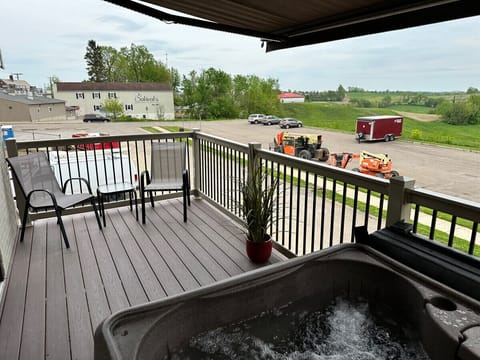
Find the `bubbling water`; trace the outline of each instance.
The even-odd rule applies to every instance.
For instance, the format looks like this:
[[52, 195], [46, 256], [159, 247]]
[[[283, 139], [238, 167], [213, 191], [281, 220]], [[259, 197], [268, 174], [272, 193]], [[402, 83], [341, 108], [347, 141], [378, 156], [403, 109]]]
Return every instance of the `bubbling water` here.
[[287, 307], [269, 312], [243, 322], [209, 331], [191, 339], [188, 346], [171, 355], [169, 359], [235, 359], [296, 360], [371, 360], [375, 359], [390, 360], [424, 360], [428, 359], [415, 333], [405, 324], [400, 325], [394, 314], [372, 308], [367, 302], [338, 299], [323, 311], [307, 312]]

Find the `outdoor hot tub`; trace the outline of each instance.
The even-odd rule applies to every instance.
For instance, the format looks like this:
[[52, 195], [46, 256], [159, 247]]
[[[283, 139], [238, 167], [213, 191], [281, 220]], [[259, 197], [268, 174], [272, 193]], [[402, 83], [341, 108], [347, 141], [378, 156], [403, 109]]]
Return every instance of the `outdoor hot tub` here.
[[[98, 327], [95, 336], [95, 359], [170, 359], [175, 352], [189, 345], [191, 339], [211, 330], [252, 319], [262, 319], [262, 315], [278, 308], [280, 313], [291, 307], [302, 314], [328, 308], [337, 299], [358, 300], [388, 309], [414, 330], [421, 346], [431, 360], [480, 359], [480, 302], [475, 298], [426, 276], [375, 249], [375, 243], [384, 243], [381, 237], [368, 237], [369, 244], [346, 244], [256, 270], [221, 282], [176, 296], [121, 311], [110, 316]], [[443, 268], [446, 272], [458, 272], [459, 278], [452, 281], [470, 281], [469, 286], [478, 281], [477, 274], [465, 274], [465, 269], [455, 269], [451, 264]], [[411, 260], [421, 263], [422, 254], [418, 252], [408, 255]], [[283, 332], [265, 320], [274, 332]]]

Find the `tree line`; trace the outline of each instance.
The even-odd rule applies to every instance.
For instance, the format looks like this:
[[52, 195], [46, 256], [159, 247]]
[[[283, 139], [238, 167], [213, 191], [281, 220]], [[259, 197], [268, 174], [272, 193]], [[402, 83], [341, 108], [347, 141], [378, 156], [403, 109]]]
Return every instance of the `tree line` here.
[[[89, 39], [84, 57], [87, 65], [88, 81], [99, 82], [168, 82], [173, 88], [175, 105], [182, 108], [187, 117], [215, 119], [228, 118], [245, 118], [251, 113], [260, 113], [282, 115], [282, 108], [278, 98], [280, 91], [278, 79], [263, 79], [253, 75], [231, 75], [221, 70], [212, 68], [202, 70], [198, 72], [192, 70], [189, 74], [180, 76], [178, 70], [155, 59], [145, 46], [132, 44], [128, 47], [123, 47], [118, 50], [110, 46], [101, 46]], [[397, 105], [414, 105], [430, 107], [448, 124], [480, 124], [480, 97], [478, 88], [470, 87], [467, 91], [467, 101], [450, 101], [437, 97], [430, 97], [423, 93], [414, 93], [404, 92], [394, 101], [389, 91], [381, 100], [373, 101], [365, 97], [348, 99], [349, 104], [360, 107], [377, 107], [386, 108]], [[348, 91], [340, 84], [336, 90], [318, 91], [298, 91], [305, 96], [305, 101], [344, 101], [350, 92], [367, 92], [364, 88], [348, 87]], [[116, 99], [109, 99], [103, 105], [104, 109], [112, 113], [114, 117], [121, 116], [124, 108]], [[399, 95], [399, 91], [391, 94]]]
[[[187, 75], [180, 76], [178, 70], [174, 68], [168, 68], [161, 61], [157, 61], [145, 46], [133, 44], [129, 47], [123, 47], [119, 51], [110, 46], [100, 46], [93, 40], [89, 40], [84, 58], [87, 64], [88, 81], [99, 82], [167, 82], [171, 85], [174, 92], [174, 103], [185, 110], [186, 115], [193, 118], [206, 118], [213, 119], [246, 117], [250, 113], [280, 114], [280, 104], [277, 96], [280, 92], [278, 80], [272, 79], [262, 79], [253, 75], [244, 76], [238, 75], [232, 76], [221, 70], [210, 68], [198, 72], [192, 71]], [[115, 100], [110, 99], [103, 104], [104, 109], [117, 117], [122, 115], [122, 106]]]

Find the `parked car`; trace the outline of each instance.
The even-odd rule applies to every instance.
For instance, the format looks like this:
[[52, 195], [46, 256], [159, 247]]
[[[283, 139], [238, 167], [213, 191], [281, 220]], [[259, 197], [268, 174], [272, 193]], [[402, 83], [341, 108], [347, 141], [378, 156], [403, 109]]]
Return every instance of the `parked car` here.
[[257, 124], [261, 122], [264, 119], [265, 115], [263, 114], [250, 114], [248, 118], [248, 122], [252, 124]]
[[281, 128], [285, 128], [287, 129], [293, 127], [297, 127], [299, 128], [303, 126], [302, 122], [300, 120], [293, 118], [285, 118], [279, 122], [281, 123], [279, 124]]
[[101, 114], [97, 114], [93, 113], [94, 114], [85, 114], [83, 118], [83, 122], [99, 122], [97, 121], [104, 122], [110, 122], [111, 120], [111, 119]]
[[264, 125], [268, 125], [279, 124], [281, 120], [281, 119], [276, 116], [272, 115], [268, 115], [262, 120], [262, 124]]

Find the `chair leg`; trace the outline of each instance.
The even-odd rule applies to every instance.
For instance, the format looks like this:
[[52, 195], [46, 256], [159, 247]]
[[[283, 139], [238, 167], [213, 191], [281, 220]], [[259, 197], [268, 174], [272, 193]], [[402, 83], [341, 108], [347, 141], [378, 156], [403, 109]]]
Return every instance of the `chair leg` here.
[[102, 229], [101, 221], [99, 216], [95, 202], [95, 199], [93, 198], [92, 197], [91, 202], [92, 206], [94, 210], [94, 211], [97, 221], [98, 224], [100, 229]]
[[20, 242], [22, 242], [24, 238], [24, 236], [26, 224], [27, 219], [28, 215], [28, 205], [25, 205], [25, 207], [22, 219], [21, 227], [21, 231]]
[[142, 209], [141, 210], [142, 220], [142, 224], [145, 224], [146, 220], [145, 209], [145, 195], [144, 191], [141, 191], [141, 195], [140, 193], [141, 199], [141, 205]]
[[187, 192], [184, 186], [183, 193], [183, 206], [184, 218], [184, 222], [187, 222], [187, 201], [190, 202], [187, 199]]
[[66, 232], [64, 226], [61, 216], [61, 210], [57, 208], [55, 210], [57, 217], [57, 223], [59, 224], [64, 240], [67, 249], [68, 248], [70, 247]]
[[150, 194], [150, 198], [151, 206], [154, 207], [154, 206], [153, 191], [150, 191], [149, 194]]

